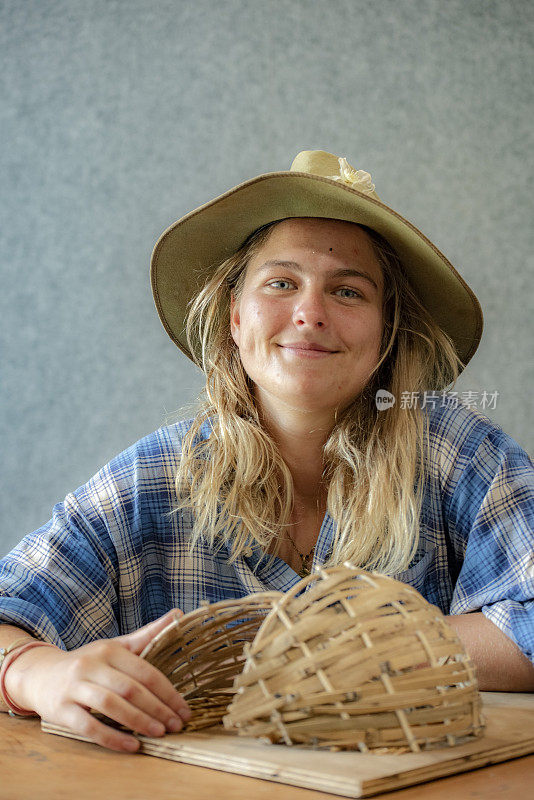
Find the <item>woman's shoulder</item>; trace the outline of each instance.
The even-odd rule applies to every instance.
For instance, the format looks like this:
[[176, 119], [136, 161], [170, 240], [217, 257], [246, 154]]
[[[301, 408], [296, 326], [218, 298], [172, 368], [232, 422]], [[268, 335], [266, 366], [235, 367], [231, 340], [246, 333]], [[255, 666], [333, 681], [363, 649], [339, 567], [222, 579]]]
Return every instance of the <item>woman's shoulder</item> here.
[[430, 458], [443, 469], [459, 462], [465, 463], [472, 458], [483, 456], [486, 463], [499, 463], [505, 458], [513, 459], [523, 463], [530, 463], [529, 457], [525, 450], [495, 422], [477, 409], [458, 402], [447, 402], [447, 394], [444, 402], [437, 404], [433, 407], [422, 408], [428, 419]]
[[172, 479], [180, 460], [184, 439], [193, 427], [194, 423], [198, 422], [194, 437], [194, 443], [208, 439], [212, 430], [212, 424], [209, 419], [201, 421], [193, 417], [164, 425], [153, 432], [140, 438], [115, 456], [88, 482], [88, 486], [111, 481], [124, 485], [141, 482]]
[[201, 422], [193, 417], [162, 426], [153, 432], [141, 438], [116, 457], [128, 459], [141, 456], [148, 458], [162, 456], [173, 458], [179, 458], [182, 450], [183, 441], [195, 423], [199, 422], [194, 438], [194, 442], [208, 440], [213, 428], [211, 419], [205, 419]]
[[433, 406], [423, 407], [423, 411], [427, 414], [430, 434], [436, 439], [441, 439], [459, 444], [468, 441], [481, 441], [490, 433], [504, 433], [500, 427], [488, 417], [475, 408], [466, 406], [447, 395], [441, 395], [441, 401]]

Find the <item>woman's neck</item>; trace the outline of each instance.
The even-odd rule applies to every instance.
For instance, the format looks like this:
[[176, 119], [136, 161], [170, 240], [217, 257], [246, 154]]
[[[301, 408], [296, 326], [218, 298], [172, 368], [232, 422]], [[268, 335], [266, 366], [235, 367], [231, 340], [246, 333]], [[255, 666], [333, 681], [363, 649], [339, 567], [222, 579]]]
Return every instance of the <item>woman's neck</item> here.
[[308, 554], [315, 545], [327, 506], [327, 494], [328, 488], [323, 478], [324, 460], [324, 446], [332, 427], [332, 420], [319, 415], [290, 409], [285, 413], [268, 414], [263, 408], [261, 414], [262, 422], [276, 443], [280, 453], [292, 476], [294, 495], [290, 524], [285, 535], [272, 544], [270, 551], [285, 561], [298, 573], [302, 567], [302, 557], [297, 553]]
[[313, 414], [290, 410], [288, 413], [268, 416], [264, 414], [262, 421], [278, 446], [281, 456], [292, 474], [296, 506], [310, 510], [324, 505], [323, 501], [326, 496], [326, 488], [323, 481], [324, 455], [324, 446], [332, 427], [332, 420]]

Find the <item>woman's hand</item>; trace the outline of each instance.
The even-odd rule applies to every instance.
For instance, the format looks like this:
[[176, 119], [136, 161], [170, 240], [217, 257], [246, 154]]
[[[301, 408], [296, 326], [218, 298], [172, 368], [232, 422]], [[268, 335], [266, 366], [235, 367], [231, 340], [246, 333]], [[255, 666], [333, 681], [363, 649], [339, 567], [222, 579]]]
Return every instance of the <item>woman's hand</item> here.
[[6, 675], [6, 688], [13, 701], [22, 708], [32, 709], [45, 721], [65, 726], [107, 748], [119, 751], [134, 752], [139, 749], [139, 742], [133, 735], [115, 729], [98, 720], [89, 710], [93, 709], [136, 732], [149, 736], [160, 736], [167, 732], [177, 732], [190, 717], [190, 711], [185, 701], [168, 680], [158, 669], [139, 657], [139, 653], [158, 632], [168, 625], [180, 610], [174, 609], [157, 620], [130, 634], [91, 643], [69, 652], [47, 647], [30, 649], [13, 662]]

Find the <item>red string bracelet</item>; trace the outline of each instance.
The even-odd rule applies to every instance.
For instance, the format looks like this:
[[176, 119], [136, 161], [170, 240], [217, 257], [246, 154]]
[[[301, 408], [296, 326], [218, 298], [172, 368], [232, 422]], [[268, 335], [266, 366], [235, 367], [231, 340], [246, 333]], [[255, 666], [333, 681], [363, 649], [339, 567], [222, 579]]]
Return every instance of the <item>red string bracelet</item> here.
[[[36, 712], [23, 709], [17, 706], [8, 695], [5, 685], [5, 677], [8, 668], [21, 654], [34, 647], [43, 646], [57, 647], [53, 643], [31, 640], [26, 637], [24, 640], [18, 640], [6, 648], [0, 648], [0, 696], [9, 709], [8, 713], [12, 716], [35, 716]], [[21, 644], [18, 642], [26, 642]]]

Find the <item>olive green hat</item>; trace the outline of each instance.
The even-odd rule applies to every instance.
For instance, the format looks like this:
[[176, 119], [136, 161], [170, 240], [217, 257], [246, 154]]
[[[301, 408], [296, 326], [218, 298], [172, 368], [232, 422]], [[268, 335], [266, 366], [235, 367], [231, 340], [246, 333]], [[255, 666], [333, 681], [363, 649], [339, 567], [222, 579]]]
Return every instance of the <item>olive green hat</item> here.
[[169, 336], [188, 357], [192, 358], [184, 332], [184, 322], [189, 301], [201, 288], [219, 263], [237, 251], [251, 233], [267, 223], [293, 217], [315, 217], [349, 221], [367, 226], [380, 234], [394, 247], [419, 298], [438, 324], [452, 339], [462, 362], [466, 364], [475, 352], [482, 333], [482, 313], [476, 296], [446, 258], [418, 229], [379, 199], [368, 173], [352, 168], [345, 159], [323, 151], [303, 151], [297, 155], [288, 171], [267, 173], [244, 182], [179, 219], [162, 234], [155, 246], [151, 261], [151, 282], [158, 314]]

